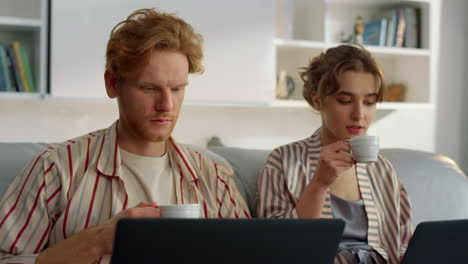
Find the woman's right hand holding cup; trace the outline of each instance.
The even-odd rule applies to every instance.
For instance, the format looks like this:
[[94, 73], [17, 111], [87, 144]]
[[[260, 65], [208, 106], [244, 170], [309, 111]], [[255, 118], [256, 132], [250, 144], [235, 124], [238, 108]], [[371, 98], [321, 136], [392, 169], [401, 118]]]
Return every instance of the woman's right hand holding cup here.
[[342, 140], [322, 147], [321, 150], [320, 157], [312, 181], [327, 188], [332, 184], [333, 184], [340, 174], [349, 169], [355, 164], [355, 160], [350, 153], [351, 149], [349, 145], [348, 140]]
[[351, 168], [355, 162], [354, 158], [350, 155], [350, 147], [347, 140], [343, 140], [322, 147], [319, 160], [314, 175], [297, 203], [296, 207], [297, 213], [299, 218], [320, 218], [322, 208], [327, 192], [329, 188], [343, 172]]

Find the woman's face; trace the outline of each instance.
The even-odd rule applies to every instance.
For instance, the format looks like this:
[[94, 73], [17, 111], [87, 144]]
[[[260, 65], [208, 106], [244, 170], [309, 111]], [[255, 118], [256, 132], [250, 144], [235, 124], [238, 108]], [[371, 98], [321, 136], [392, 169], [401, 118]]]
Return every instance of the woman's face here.
[[347, 71], [340, 76], [338, 80], [339, 84], [339, 88], [334, 94], [326, 96], [322, 100], [314, 93], [313, 100], [316, 108], [320, 110], [322, 119], [321, 137], [322, 145], [326, 145], [337, 141], [354, 137], [365, 135], [376, 113], [377, 92], [377, 85], [376, 80], [372, 74], [365, 72], [361, 72]]

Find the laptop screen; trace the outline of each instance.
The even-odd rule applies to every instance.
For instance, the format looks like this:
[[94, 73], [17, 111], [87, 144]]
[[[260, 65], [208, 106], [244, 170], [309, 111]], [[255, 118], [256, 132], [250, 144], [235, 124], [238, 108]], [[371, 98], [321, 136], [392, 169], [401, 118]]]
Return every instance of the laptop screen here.
[[343, 232], [344, 222], [338, 219], [243, 219], [239, 220], [229, 219], [149, 219], [121, 219], [117, 226], [112, 260], [112, 264], [131, 263], [235, 263], [267, 263], [271, 264], [278, 263], [332, 263]]
[[466, 251], [468, 247], [468, 219], [464, 219], [462, 220], [428, 221], [418, 224], [408, 246], [408, 248], [402, 260], [401, 264], [411, 264], [454, 263], [468, 263]]

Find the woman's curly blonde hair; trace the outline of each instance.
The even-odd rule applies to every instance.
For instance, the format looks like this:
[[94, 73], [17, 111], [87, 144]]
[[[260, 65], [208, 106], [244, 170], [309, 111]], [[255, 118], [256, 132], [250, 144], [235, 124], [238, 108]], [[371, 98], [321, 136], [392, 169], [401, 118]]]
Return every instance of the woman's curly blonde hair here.
[[175, 50], [181, 52], [187, 56], [189, 67], [189, 73], [202, 73], [204, 69], [202, 64], [203, 52], [202, 48], [203, 44], [203, 37], [199, 34], [195, 32], [191, 25], [187, 23], [173, 14], [159, 12], [158, 10], [153, 8], [138, 10], [129, 15], [126, 20], [120, 22], [112, 29], [107, 46], [106, 55], [106, 70], [121, 78], [134, 77], [139, 74], [148, 63], [153, 50]]

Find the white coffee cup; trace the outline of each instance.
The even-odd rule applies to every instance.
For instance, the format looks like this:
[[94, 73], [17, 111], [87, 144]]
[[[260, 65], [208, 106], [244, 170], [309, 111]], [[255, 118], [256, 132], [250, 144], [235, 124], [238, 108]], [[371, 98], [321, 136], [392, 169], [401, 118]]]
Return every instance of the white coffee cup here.
[[198, 204], [179, 204], [175, 205], [163, 205], [159, 206], [160, 216], [162, 218], [200, 218], [200, 205]]
[[379, 152], [379, 136], [369, 136], [361, 136], [350, 139], [349, 144], [351, 148], [351, 153], [353, 157], [357, 163], [369, 163], [377, 161]]

